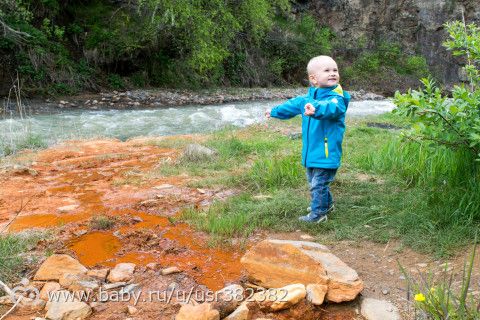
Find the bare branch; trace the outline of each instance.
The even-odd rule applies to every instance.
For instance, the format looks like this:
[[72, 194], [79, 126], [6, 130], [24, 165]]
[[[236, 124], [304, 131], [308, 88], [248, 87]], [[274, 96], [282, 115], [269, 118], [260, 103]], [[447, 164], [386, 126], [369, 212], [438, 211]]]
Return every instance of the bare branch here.
[[7, 229], [15, 220], [20, 214], [23, 210], [30, 202], [32, 199], [31, 197], [24, 205], [23, 202], [23, 198], [21, 201], [20, 207], [19, 209], [15, 211], [15, 215], [12, 220], [7, 223], [3, 228], [4, 229], [0, 230], [0, 234], [4, 233]]
[[[0, 288], [8, 294], [11, 298], [15, 300], [15, 296], [13, 291], [4, 283], [0, 280]], [[19, 304], [23, 297], [21, 295], [15, 302], [14, 304], [6, 313], [1, 316], [0, 315], [0, 320], [1, 320], [7, 317], [7, 315], [11, 313], [16, 307]]]

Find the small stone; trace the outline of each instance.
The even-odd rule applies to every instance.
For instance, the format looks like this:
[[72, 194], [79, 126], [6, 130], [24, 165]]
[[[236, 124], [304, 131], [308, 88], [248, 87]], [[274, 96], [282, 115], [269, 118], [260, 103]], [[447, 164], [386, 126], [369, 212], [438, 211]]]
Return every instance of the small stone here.
[[136, 216], [131, 219], [135, 222], [140, 223], [138, 222], [143, 222], [143, 219], [140, 217]]
[[400, 280], [404, 280], [407, 278], [403, 275], [400, 275], [399, 278]]
[[25, 287], [29, 286], [30, 282], [29, 279], [25, 278], [22, 278], [20, 282], [19, 283], [24, 287]]
[[47, 319], [54, 320], [82, 320], [87, 318], [92, 314], [92, 309], [89, 305], [84, 302], [76, 301], [55, 301], [51, 303], [45, 316]]
[[145, 200], [141, 202], [140, 201], [140, 206], [148, 208], [155, 207], [159, 204], [158, 200], [154, 199], [147, 199], [149, 200]]
[[151, 262], [153, 263], [148, 263], [146, 266], [147, 270], [156, 270], [158, 265], [159, 264], [155, 263]]
[[285, 309], [289, 308], [297, 303], [306, 297], [306, 287], [302, 284], [293, 284], [278, 288], [273, 288], [266, 291], [256, 292], [250, 300], [255, 301], [260, 304], [264, 308], [269, 309], [274, 312]]
[[304, 240], [313, 240], [314, 238], [315, 237], [305, 234], [303, 235], [301, 235], [300, 238]]
[[75, 210], [80, 206], [76, 204], [71, 204], [73, 205], [68, 205], [57, 208], [57, 211], [60, 213], [66, 213], [71, 212]]
[[173, 188], [173, 185], [167, 184], [161, 184], [163, 185], [155, 186], [154, 185], [153, 189], [161, 190], [166, 189]]
[[111, 270], [107, 278], [109, 282], [113, 283], [116, 282], [129, 281], [133, 278], [133, 274], [136, 266], [134, 263], [120, 263], [115, 266], [115, 268]]
[[232, 284], [216, 292], [215, 295], [216, 299], [213, 303], [213, 308], [219, 311], [220, 317], [223, 318], [233, 312], [244, 299], [244, 291], [243, 287], [237, 284]]
[[361, 314], [368, 320], [401, 320], [401, 318], [397, 308], [394, 305], [387, 301], [374, 299], [370, 298], [364, 298], [361, 303]]
[[218, 310], [213, 309], [212, 305], [209, 303], [204, 303], [195, 306], [189, 305], [183, 305], [180, 309], [178, 313], [175, 318], [175, 320], [220, 320], [220, 316]]
[[104, 290], [110, 290], [118, 288], [123, 287], [126, 285], [126, 282], [115, 282], [117, 283], [104, 284], [103, 287]]
[[139, 288], [140, 288], [140, 285], [138, 284], [130, 284], [122, 288], [119, 292], [120, 295], [122, 295], [133, 292], [134, 291]]
[[209, 160], [214, 157], [217, 153], [217, 152], [204, 146], [197, 144], [189, 144], [185, 149], [182, 156], [185, 160], [193, 162], [207, 160]]
[[419, 268], [425, 268], [429, 265], [426, 263], [420, 263], [416, 264]]
[[74, 235], [78, 237], [82, 236], [88, 233], [88, 231], [86, 230], [77, 230], [73, 232]]
[[93, 312], [97, 313], [103, 311], [103, 310], [107, 309], [107, 305], [105, 303], [99, 302], [92, 302], [89, 304], [93, 311]]
[[59, 291], [61, 288], [60, 284], [56, 282], [47, 282], [45, 284], [40, 292], [40, 299], [47, 301], [49, 301], [49, 295], [53, 292]]
[[103, 269], [95, 269], [89, 270], [87, 271], [87, 275], [91, 277], [99, 280], [103, 282], [105, 281], [109, 271], [108, 267]]
[[68, 287], [69, 290], [74, 292], [77, 291], [81, 291], [85, 292], [90, 291], [94, 291], [98, 289], [99, 285], [96, 281], [92, 280], [81, 280], [73, 283]]
[[137, 313], [138, 311], [138, 309], [133, 306], [129, 306], [131, 305], [127, 306], [127, 312], [129, 315], [133, 315]]
[[387, 289], [383, 289], [382, 292], [383, 295], [387, 295], [391, 292]]
[[180, 273], [182, 271], [179, 268], [175, 267], [171, 267], [163, 269], [161, 271], [162, 276], [163, 275], [168, 275], [176, 273]]
[[33, 312], [40, 311], [44, 309], [46, 304], [46, 301], [39, 299], [35, 299], [25, 298], [26, 297], [22, 298], [18, 305], [19, 309], [23, 311]]
[[242, 303], [236, 310], [225, 318], [223, 319], [226, 320], [247, 320], [248, 318], [249, 310], [246, 304], [247, 303]]
[[307, 294], [307, 300], [314, 305], [322, 305], [324, 301], [325, 297], [326, 294], [328, 290], [328, 286], [326, 285], [314, 284], [308, 284], [306, 288]]
[[84, 280], [90, 280], [90, 276], [89, 278], [86, 274], [79, 274], [81, 275], [73, 274], [67, 274], [69, 273], [62, 275], [59, 279], [59, 283], [62, 287], [66, 288], [79, 281]]

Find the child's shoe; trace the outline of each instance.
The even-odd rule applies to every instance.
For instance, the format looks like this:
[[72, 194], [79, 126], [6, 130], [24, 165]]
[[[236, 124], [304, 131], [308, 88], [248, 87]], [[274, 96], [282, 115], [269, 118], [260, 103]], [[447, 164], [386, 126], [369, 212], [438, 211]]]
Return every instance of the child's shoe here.
[[313, 215], [307, 214], [309, 215], [298, 217], [299, 221], [313, 223], [319, 223], [326, 222], [328, 219], [327, 214], [316, 217], [313, 216]]

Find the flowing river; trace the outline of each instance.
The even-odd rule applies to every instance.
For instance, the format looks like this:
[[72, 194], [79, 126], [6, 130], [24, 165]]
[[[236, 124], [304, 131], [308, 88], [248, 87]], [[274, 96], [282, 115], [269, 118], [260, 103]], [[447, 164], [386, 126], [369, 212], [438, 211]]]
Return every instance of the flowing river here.
[[[226, 126], [232, 126], [243, 127], [248, 125], [265, 121], [264, 110], [282, 102], [280, 101], [251, 101], [231, 104], [201, 106], [195, 105], [177, 108], [118, 110], [98, 110], [74, 109], [64, 110], [54, 109], [35, 115], [30, 115], [24, 118], [16, 117], [6, 117], [0, 121], [0, 155], [23, 145], [33, 145], [37, 144], [50, 145], [59, 141], [70, 139], [101, 137], [111, 137], [123, 140], [137, 136], [159, 136], [210, 132]], [[374, 101], [352, 101], [347, 112], [348, 117], [355, 117], [379, 114], [391, 111], [394, 107], [393, 103], [388, 100]]]

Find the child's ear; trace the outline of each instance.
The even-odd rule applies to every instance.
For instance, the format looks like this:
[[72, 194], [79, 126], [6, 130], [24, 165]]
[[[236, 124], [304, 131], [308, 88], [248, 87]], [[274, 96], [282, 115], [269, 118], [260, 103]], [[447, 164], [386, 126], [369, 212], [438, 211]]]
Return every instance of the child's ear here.
[[308, 77], [309, 80], [312, 85], [315, 86], [317, 82], [315, 76], [316, 75], [310, 74]]

